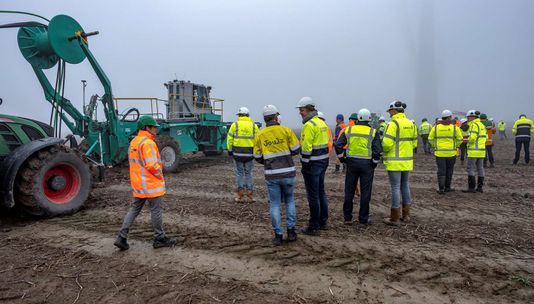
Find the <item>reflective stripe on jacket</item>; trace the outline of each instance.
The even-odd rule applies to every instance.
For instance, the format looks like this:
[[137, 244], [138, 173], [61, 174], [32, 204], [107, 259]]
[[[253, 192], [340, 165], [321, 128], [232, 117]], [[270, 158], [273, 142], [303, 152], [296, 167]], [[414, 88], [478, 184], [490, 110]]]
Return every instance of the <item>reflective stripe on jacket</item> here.
[[477, 118], [467, 123], [470, 127], [469, 132], [469, 137], [467, 147], [467, 157], [472, 158], [485, 158], [486, 154], [485, 144], [487, 137], [487, 132], [485, 127], [481, 121]]
[[382, 142], [383, 157], [386, 170], [391, 171], [413, 171], [413, 151], [417, 146], [417, 130], [414, 124], [408, 119], [406, 117], [404, 113], [398, 113], [391, 117], [391, 121], [388, 123]]
[[306, 164], [312, 162], [323, 162], [328, 163], [329, 155], [328, 151], [329, 139], [328, 127], [325, 122], [320, 119], [315, 115], [305, 122], [302, 129], [300, 137], [301, 151], [301, 163]]
[[276, 124], [267, 125], [266, 127], [259, 131], [256, 137], [254, 148], [254, 158], [259, 162], [264, 164], [264, 173], [266, 179], [276, 179], [296, 176], [296, 170], [292, 156], [297, 155], [300, 151], [300, 145], [296, 136], [290, 128], [280, 125]]
[[519, 118], [515, 123], [512, 129], [512, 133], [514, 134], [517, 139], [520, 138], [530, 138], [532, 133], [534, 133], [534, 124], [532, 120], [525, 118]]
[[239, 116], [237, 121], [232, 124], [229, 130], [227, 138], [227, 145], [228, 151], [233, 153], [234, 160], [246, 162], [253, 159], [253, 149], [256, 136], [258, 132], [258, 127], [250, 117], [244, 116]]
[[161, 161], [160, 154], [154, 139], [154, 135], [147, 131], [140, 130], [137, 136], [131, 142], [129, 148], [129, 162], [131, 185], [134, 197], [141, 198], [149, 198], [162, 196], [166, 193], [164, 177], [163, 176], [163, 166]]
[[366, 125], [355, 125], [347, 128], [344, 132], [347, 141], [347, 145], [346, 156], [347, 158], [368, 159], [368, 160], [372, 159], [372, 152], [371, 145], [374, 138], [376, 134], [377, 130]]
[[457, 154], [457, 147], [461, 144], [463, 139], [462, 132], [455, 124], [438, 124], [432, 128], [428, 138], [430, 143], [434, 149], [434, 155], [437, 157], [455, 157]]
[[426, 121], [424, 122], [423, 122], [419, 128], [419, 134], [422, 135], [428, 135], [430, 132], [432, 128], [432, 125]]

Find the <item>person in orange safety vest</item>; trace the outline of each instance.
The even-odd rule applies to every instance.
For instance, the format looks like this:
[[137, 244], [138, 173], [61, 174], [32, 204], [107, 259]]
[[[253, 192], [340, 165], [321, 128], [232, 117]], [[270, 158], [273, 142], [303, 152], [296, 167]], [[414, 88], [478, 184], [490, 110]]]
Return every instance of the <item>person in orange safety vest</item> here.
[[130, 249], [127, 240], [129, 229], [132, 224], [143, 208], [144, 204], [148, 202], [150, 208], [152, 225], [154, 232], [154, 237], [153, 248], [173, 247], [178, 242], [174, 239], [171, 239], [166, 236], [163, 230], [163, 197], [166, 192], [165, 183], [163, 175], [163, 167], [158, 148], [154, 140], [157, 133], [159, 125], [153, 117], [149, 116], [143, 116], [139, 118], [137, 125], [139, 131], [137, 135], [131, 142], [129, 148], [129, 163], [131, 184], [134, 200], [124, 220], [114, 245], [122, 250]]

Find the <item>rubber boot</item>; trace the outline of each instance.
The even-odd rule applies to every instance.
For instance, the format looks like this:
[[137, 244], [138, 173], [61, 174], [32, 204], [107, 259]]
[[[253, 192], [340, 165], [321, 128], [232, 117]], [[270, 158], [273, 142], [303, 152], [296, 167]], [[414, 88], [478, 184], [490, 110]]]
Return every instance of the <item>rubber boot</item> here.
[[283, 235], [281, 234], [275, 234], [275, 236], [272, 241], [273, 245], [276, 246], [281, 246], [283, 241]]
[[448, 192], [453, 192], [456, 190], [452, 188], [451, 187], [452, 177], [448, 176], [447, 176], [445, 180], [445, 190], [443, 191]]
[[390, 217], [384, 218], [383, 221], [385, 224], [395, 226], [399, 226], [400, 224], [400, 212], [401, 212], [400, 208], [391, 208], [391, 210]]
[[476, 187], [476, 192], [483, 193], [484, 177], [480, 177], [479, 175], [478, 179], [477, 188]]
[[474, 176], [468, 176], [468, 189], [466, 190], [462, 190], [463, 192], [468, 193], [476, 193], [476, 188], [475, 190], [476, 184], [476, 177]]
[[446, 177], [444, 176], [438, 176], [438, 185], [439, 189], [437, 191], [438, 194], [444, 194], [445, 192], [445, 181]]
[[254, 203], [255, 201], [254, 197], [253, 196], [253, 190], [247, 190], [247, 202], [250, 203]]
[[293, 242], [297, 240], [297, 235], [295, 229], [296, 228], [290, 228], [292, 229], [287, 229], [287, 241], [289, 242]]
[[405, 204], [403, 204], [402, 207], [402, 217], [399, 219], [404, 222], [409, 222], [411, 219], [410, 213], [410, 209], [411, 205]]
[[236, 195], [235, 201], [238, 203], [243, 203], [244, 201], [245, 190], [243, 189], [239, 189], [236, 194]]

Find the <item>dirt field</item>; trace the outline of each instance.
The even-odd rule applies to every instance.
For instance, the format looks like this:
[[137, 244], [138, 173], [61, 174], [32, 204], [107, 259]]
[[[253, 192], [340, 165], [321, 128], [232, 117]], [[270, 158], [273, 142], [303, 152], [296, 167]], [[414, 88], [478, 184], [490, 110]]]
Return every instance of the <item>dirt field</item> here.
[[[377, 169], [371, 206], [373, 225], [367, 227], [342, 225], [343, 176], [328, 173], [326, 182], [330, 203], [330, 229], [318, 237], [299, 236], [298, 242], [275, 248], [270, 245], [272, 235], [262, 168], [256, 164], [254, 173], [258, 203], [239, 205], [233, 202], [234, 179], [228, 157], [193, 157], [185, 161], [179, 173], [166, 176], [169, 192], [166, 198], [165, 228], [169, 235], [180, 239], [181, 245], [171, 249], [151, 249], [152, 236], [148, 210], [144, 210], [130, 233], [131, 250], [118, 252], [112, 244], [127, 209], [130, 196], [127, 168], [119, 168], [109, 174], [106, 183], [95, 188], [86, 208], [73, 216], [37, 221], [11, 219], [5, 216], [0, 219], [0, 302], [19, 303], [534, 303], [534, 166], [511, 166], [513, 149], [511, 141], [504, 143], [497, 141], [496, 151], [497, 169], [487, 169], [487, 185], [483, 194], [465, 194], [460, 191], [444, 196], [436, 194], [435, 158], [420, 154], [416, 155], [416, 168], [411, 177], [411, 186], [415, 202], [413, 221], [398, 228], [387, 227], [380, 221], [389, 211], [389, 186], [383, 166]], [[299, 173], [296, 191], [298, 227], [305, 225], [308, 215], [303, 182]], [[457, 161], [454, 186], [457, 190], [465, 188], [466, 176], [464, 165]]]

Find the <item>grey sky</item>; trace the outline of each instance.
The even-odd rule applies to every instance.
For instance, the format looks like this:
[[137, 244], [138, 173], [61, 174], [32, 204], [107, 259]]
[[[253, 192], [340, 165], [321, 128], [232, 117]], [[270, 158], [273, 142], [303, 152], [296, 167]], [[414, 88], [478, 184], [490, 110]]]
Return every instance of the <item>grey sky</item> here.
[[[256, 120], [261, 119], [261, 109], [265, 104], [274, 103], [281, 111], [284, 123], [296, 127], [300, 119], [294, 105], [303, 96], [312, 96], [332, 124], [336, 113], [349, 115], [363, 106], [387, 116], [383, 109], [394, 99], [401, 99], [408, 104], [407, 115], [417, 120], [436, 117], [445, 108], [461, 111], [476, 108], [496, 119], [515, 120], [520, 113], [534, 114], [531, 107], [534, 91], [534, 0], [457, 0], [435, 1], [428, 0], [306, 1], [199, 0], [193, 1], [94, 1], [82, 3], [75, 1], [2, 1], [2, 9], [23, 10], [49, 17], [59, 14], [71, 15], [88, 31], [99, 30], [101, 34], [90, 39], [90, 48], [112, 81], [115, 97], [151, 96], [166, 98], [163, 83], [176, 77], [213, 86], [213, 96], [225, 98], [225, 119], [230, 121], [239, 106], [248, 106]], [[0, 29], [0, 97], [5, 99], [0, 111], [48, 121], [50, 108], [30, 67], [19, 52], [16, 41], [16, 29]], [[88, 79], [87, 96], [102, 90], [86, 61], [76, 66], [68, 65], [66, 97], [81, 107], [81, 79]], [[0, 14], [0, 23], [34, 20], [30, 17]]]

